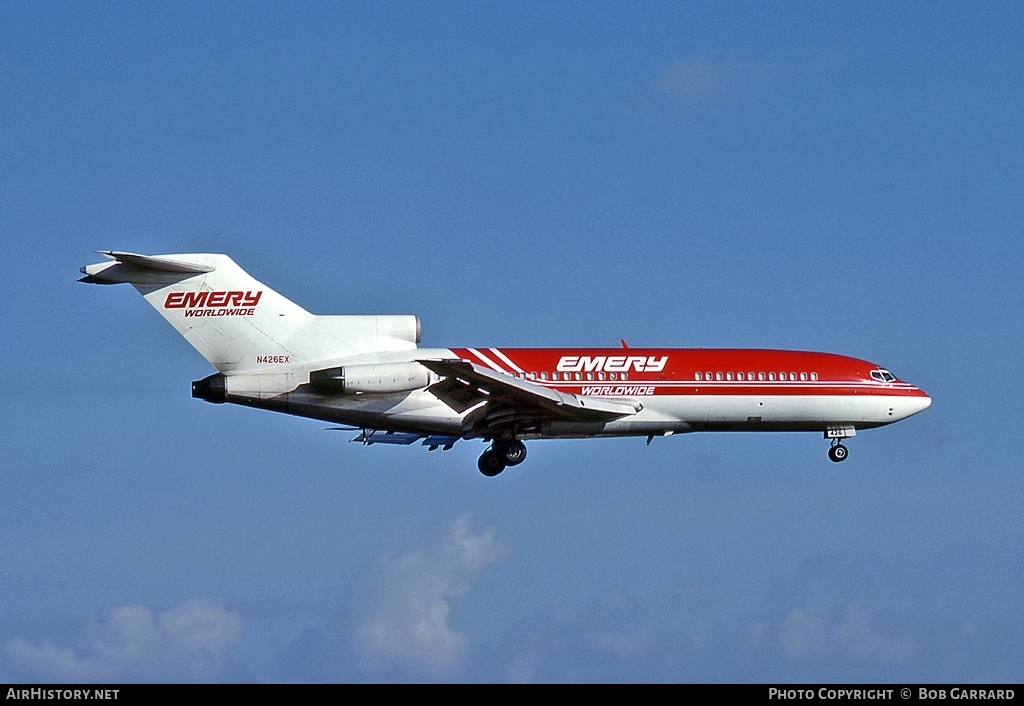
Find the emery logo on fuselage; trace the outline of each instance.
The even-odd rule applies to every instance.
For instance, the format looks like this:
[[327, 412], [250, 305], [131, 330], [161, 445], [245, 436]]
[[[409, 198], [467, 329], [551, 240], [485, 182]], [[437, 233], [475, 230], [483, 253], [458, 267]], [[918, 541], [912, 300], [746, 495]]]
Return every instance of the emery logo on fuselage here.
[[252, 316], [255, 312], [255, 308], [261, 297], [262, 291], [188, 291], [169, 293], [164, 304], [165, 309], [184, 309], [184, 317], [235, 316]]
[[603, 386], [585, 386], [581, 388], [581, 394], [588, 396], [615, 396], [617, 397], [628, 396], [655, 395], [655, 386], [652, 385], [648, 386], [643, 385], [639, 386], [617, 386], [605, 385]]
[[668, 360], [667, 355], [657, 358], [653, 356], [562, 356], [559, 361], [556, 370], [560, 372], [627, 372], [631, 370], [638, 372], [659, 372], [663, 370]]

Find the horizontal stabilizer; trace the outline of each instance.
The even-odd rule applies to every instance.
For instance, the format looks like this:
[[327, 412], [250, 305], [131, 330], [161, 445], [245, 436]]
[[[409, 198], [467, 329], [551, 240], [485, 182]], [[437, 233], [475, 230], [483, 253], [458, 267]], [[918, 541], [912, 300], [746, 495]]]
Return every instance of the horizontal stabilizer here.
[[115, 251], [97, 251], [97, 252], [119, 262], [141, 268], [167, 272], [182, 273], [202, 273], [214, 271], [214, 266], [186, 263], [168, 258]]
[[119, 272], [118, 265], [125, 265], [135, 269], [159, 273], [195, 275], [211, 272], [216, 268], [212, 266], [195, 263], [188, 263], [164, 257], [152, 256], [116, 251], [95, 251], [113, 261], [82, 267], [80, 271], [86, 276], [80, 280], [87, 283], [111, 284], [132, 281], [125, 273]]

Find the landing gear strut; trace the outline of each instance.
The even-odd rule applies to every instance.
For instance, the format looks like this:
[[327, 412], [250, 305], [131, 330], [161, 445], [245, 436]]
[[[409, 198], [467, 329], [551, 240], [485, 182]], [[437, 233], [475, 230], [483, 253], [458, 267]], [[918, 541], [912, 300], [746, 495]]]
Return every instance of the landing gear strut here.
[[480, 457], [478, 461], [478, 468], [483, 475], [490, 477], [498, 476], [506, 467], [517, 466], [525, 460], [527, 452], [524, 444], [518, 440], [510, 441], [495, 441]]
[[846, 459], [848, 455], [848, 449], [838, 440], [834, 440], [828, 452], [828, 456], [831, 461], [838, 463]]
[[826, 428], [824, 432], [824, 438], [831, 440], [831, 446], [828, 452], [828, 456], [831, 461], [837, 463], [844, 461], [848, 455], [848, 449], [842, 444], [843, 440], [856, 436], [856, 427], [852, 425], [844, 425], [842, 426], [831, 426]]

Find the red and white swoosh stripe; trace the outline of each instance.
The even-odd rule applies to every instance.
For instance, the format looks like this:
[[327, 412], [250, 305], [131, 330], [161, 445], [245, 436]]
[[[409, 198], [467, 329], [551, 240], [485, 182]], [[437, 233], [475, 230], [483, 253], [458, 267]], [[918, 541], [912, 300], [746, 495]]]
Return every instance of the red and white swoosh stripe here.
[[468, 348], [467, 350], [476, 357], [484, 364], [494, 370], [505, 374], [509, 374], [508, 371], [502, 368], [496, 363], [477, 349], [473, 348]]
[[490, 348], [489, 351], [497, 357], [499, 358], [513, 370], [517, 373], [524, 373], [523, 369], [518, 366], [509, 358], [499, 350], [495, 348]]

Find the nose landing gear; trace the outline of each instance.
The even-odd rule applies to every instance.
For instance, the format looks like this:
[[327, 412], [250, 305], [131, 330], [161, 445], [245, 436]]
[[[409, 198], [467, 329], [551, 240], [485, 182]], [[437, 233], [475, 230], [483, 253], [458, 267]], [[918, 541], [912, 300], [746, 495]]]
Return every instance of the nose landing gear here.
[[831, 445], [828, 452], [828, 456], [831, 461], [837, 463], [844, 461], [848, 455], [848, 451], [842, 442], [846, 439], [850, 438], [856, 435], [856, 428], [850, 424], [846, 426], [838, 426], [826, 428], [824, 434], [825, 438], [831, 440]]
[[838, 463], [846, 459], [848, 455], [848, 449], [838, 440], [834, 440], [828, 452], [828, 456], [831, 461]]
[[518, 440], [510, 441], [495, 441], [490, 448], [483, 452], [478, 461], [478, 468], [483, 475], [490, 477], [498, 476], [506, 467], [517, 466], [525, 460], [527, 453], [525, 445]]

